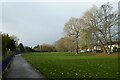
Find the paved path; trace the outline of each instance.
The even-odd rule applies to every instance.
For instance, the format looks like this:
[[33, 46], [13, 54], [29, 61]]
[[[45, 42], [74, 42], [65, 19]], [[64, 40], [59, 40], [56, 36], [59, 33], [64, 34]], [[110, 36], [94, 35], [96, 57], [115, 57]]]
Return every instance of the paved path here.
[[46, 78], [41, 74], [34, 68], [25, 60], [20, 56], [22, 55], [16, 55], [13, 59], [10, 66], [9, 70], [7, 72], [4, 77], [7, 78]]

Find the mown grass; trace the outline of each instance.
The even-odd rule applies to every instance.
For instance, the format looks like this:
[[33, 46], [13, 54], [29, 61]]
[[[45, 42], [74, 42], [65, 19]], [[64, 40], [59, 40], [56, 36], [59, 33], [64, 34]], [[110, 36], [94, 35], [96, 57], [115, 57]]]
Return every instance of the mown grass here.
[[59, 52], [52, 52], [50, 53], [39, 53], [23, 54], [22, 56], [37, 69], [44, 75], [48, 78], [50, 79], [51, 78], [117, 78], [119, 74], [118, 69], [118, 59], [117, 54], [113, 54], [107, 55], [101, 54], [95, 55], [97, 54], [85, 54], [87, 53], [75, 55], [75, 53], [71, 53]]

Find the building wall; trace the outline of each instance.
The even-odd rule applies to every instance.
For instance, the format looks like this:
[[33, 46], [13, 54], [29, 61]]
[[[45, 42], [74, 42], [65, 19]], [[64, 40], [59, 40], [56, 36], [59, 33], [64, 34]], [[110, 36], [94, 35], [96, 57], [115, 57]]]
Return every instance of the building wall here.
[[[94, 46], [94, 48], [92, 49], [97, 50], [102, 50], [100, 46]], [[111, 51], [112, 51], [114, 47], [118, 47], [118, 44], [113, 44], [111, 47]], [[110, 45], [107, 46], [110, 48]], [[106, 46], [105, 45], [105, 47], [106, 47]]]

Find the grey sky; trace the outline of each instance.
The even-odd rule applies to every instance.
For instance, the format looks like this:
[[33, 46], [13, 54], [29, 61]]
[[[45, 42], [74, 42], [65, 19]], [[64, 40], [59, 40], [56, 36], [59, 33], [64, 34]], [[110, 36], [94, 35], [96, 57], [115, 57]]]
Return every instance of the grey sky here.
[[[63, 32], [64, 24], [68, 21], [70, 17], [81, 17], [84, 13], [85, 11], [89, 9], [94, 5], [100, 6], [103, 2], [99, 3], [95, 2], [57, 2], [59, 3], [53, 2], [17, 2], [11, 2], [5, 3], [6, 2], [2, 3], [2, 11], [1, 10], [0, 8], [0, 13], [2, 12], [2, 19], [1, 21], [0, 19], [0, 25], [2, 22], [2, 31], [10, 34], [13, 35], [17, 36], [20, 40], [18, 41], [24, 43], [24, 45], [33, 46], [37, 45], [38, 44], [48, 43], [51, 44], [55, 42], [57, 40], [63, 36], [64, 36]], [[118, 9], [117, 8], [117, 3], [113, 4], [114, 8]], [[0, 30], [1, 32], [1, 27]], [[1, 7], [1, 3], [0, 5]]]

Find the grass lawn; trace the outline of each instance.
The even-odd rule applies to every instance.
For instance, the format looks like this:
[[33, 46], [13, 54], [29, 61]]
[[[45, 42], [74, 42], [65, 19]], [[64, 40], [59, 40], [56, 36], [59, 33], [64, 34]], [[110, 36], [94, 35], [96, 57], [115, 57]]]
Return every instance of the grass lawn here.
[[109, 54], [111, 55], [105, 54], [88, 54], [84, 53], [76, 55], [74, 54], [76, 53], [64, 52], [52, 52], [50, 53], [35, 53], [23, 54], [22, 56], [37, 69], [44, 75], [48, 78], [117, 78], [119, 74], [118, 69], [118, 59], [117, 54]]

